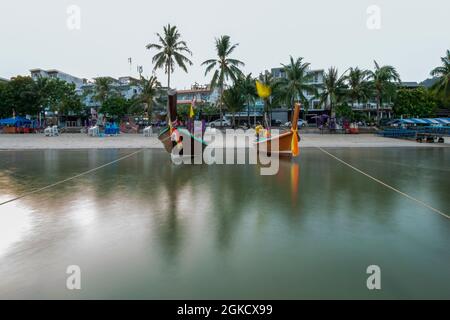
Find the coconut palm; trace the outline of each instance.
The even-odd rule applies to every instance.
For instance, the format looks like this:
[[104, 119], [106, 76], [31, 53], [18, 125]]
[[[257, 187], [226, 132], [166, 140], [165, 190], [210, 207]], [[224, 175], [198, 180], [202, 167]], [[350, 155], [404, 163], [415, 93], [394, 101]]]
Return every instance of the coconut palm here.
[[230, 78], [234, 83], [242, 73], [239, 67], [246, 65], [241, 61], [236, 59], [230, 58], [230, 56], [239, 44], [231, 44], [229, 35], [224, 35], [215, 39], [217, 58], [207, 60], [202, 63], [202, 66], [206, 66], [205, 75], [215, 69], [211, 82], [211, 90], [219, 87], [220, 93], [219, 105], [220, 111], [220, 119], [223, 119], [222, 111], [223, 99], [223, 94], [226, 83]]
[[95, 80], [94, 87], [94, 94], [93, 99], [101, 104], [103, 104], [111, 94], [111, 93], [115, 91], [113, 87], [112, 86], [112, 78], [106, 77], [100, 77], [93, 79]]
[[238, 85], [245, 99], [247, 106], [247, 117], [248, 125], [250, 128], [250, 105], [251, 103], [255, 103], [258, 96], [256, 90], [255, 84], [255, 80], [253, 78], [251, 73], [247, 75], [239, 77], [237, 81], [236, 80], [236, 85]]
[[375, 67], [374, 71], [370, 71], [369, 78], [372, 82], [375, 91], [377, 106], [377, 124], [381, 123], [380, 122], [380, 109], [382, 101], [383, 96], [392, 92], [395, 87], [395, 82], [400, 82], [400, 77], [398, 73], [394, 67], [389, 65], [381, 66], [374, 60]]
[[369, 100], [371, 96], [372, 90], [371, 85], [369, 81], [369, 77], [370, 73], [368, 70], [362, 70], [357, 67], [355, 68], [350, 68], [347, 76], [346, 77], [347, 87], [348, 85], [347, 95], [351, 101], [352, 105], [356, 102], [357, 103], [365, 102]]
[[192, 62], [184, 53], [188, 54], [192, 56], [192, 53], [187, 46], [186, 42], [181, 40], [181, 36], [176, 26], [172, 26], [169, 24], [162, 29], [164, 30], [163, 35], [157, 33], [158, 43], [151, 43], [146, 46], [147, 49], [155, 49], [160, 51], [153, 56], [152, 61], [154, 64], [154, 70], [162, 68], [167, 75], [167, 87], [170, 88], [170, 83], [171, 75], [174, 71], [175, 65], [177, 65], [187, 73], [187, 64], [192, 66]]
[[150, 119], [153, 111], [153, 107], [158, 101], [156, 100], [160, 97], [162, 90], [161, 85], [156, 76], [152, 76], [148, 79], [141, 76], [140, 83], [142, 90], [138, 98], [140, 102], [144, 104], [144, 111]]
[[433, 69], [430, 73], [432, 77], [437, 77], [438, 79], [434, 85], [432, 86], [432, 90], [434, 90], [436, 94], [444, 99], [450, 99], [450, 50], [446, 50], [446, 57], [441, 57], [442, 65]]
[[282, 64], [284, 72], [286, 76], [280, 79], [280, 92], [286, 103], [290, 108], [294, 108], [294, 103], [298, 101], [307, 106], [309, 102], [305, 94], [316, 95], [317, 93], [317, 89], [313, 83], [313, 75], [307, 71], [311, 64], [304, 62], [302, 57], [295, 59], [291, 56], [290, 59], [290, 63], [286, 65]]
[[345, 73], [340, 76], [338, 74], [338, 69], [334, 67], [330, 67], [327, 72], [324, 73], [323, 80], [323, 89], [320, 95], [320, 105], [325, 104], [330, 111], [331, 117], [334, 117], [334, 108], [337, 103], [341, 101], [344, 96], [345, 90], [346, 89], [345, 80], [346, 78]]
[[235, 126], [235, 113], [241, 111], [243, 107], [246, 102], [245, 96], [244, 96], [240, 86], [236, 84], [224, 91], [223, 96], [223, 100], [228, 109], [232, 114], [232, 123], [233, 129]]

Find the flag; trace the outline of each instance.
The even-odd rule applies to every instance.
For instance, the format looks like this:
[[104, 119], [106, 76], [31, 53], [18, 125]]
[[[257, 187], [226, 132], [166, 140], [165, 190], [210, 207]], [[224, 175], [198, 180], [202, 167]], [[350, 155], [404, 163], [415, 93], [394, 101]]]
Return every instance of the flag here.
[[194, 98], [191, 103], [189, 115], [190, 118], [193, 118], [195, 114], [194, 112], [195, 100]]
[[260, 98], [264, 99], [268, 98], [271, 94], [271, 88], [260, 81], [258, 80], [256, 80], [256, 86], [257, 92]]

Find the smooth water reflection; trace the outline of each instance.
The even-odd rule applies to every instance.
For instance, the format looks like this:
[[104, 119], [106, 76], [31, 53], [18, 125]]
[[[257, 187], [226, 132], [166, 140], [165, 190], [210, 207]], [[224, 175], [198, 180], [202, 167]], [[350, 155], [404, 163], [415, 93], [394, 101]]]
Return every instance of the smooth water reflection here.
[[[0, 207], [0, 298], [332, 298], [450, 298], [450, 221], [370, 180], [315, 149], [303, 149], [299, 161], [282, 161], [277, 176], [259, 176], [260, 167], [250, 165], [207, 165], [173, 166], [163, 150], [148, 150], [91, 174]], [[450, 152], [446, 148], [426, 149], [388, 149], [327, 149], [355, 166], [446, 213], [450, 213]], [[131, 152], [126, 150], [6, 151], [0, 153], [0, 202], [98, 166]], [[380, 265], [382, 272], [382, 291], [374, 292], [366, 289], [366, 267], [371, 264]], [[66, 266], [78, 264], [82, 271], [82, 291], [66, 291]]]

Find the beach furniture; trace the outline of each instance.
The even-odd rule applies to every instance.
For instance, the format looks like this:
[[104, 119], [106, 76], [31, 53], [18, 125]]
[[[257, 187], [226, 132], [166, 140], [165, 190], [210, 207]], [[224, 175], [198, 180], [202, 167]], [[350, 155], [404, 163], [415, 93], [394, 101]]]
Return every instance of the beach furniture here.
[[143, 131], [143, 136], [146, 137], [150, 137], [153, 133], [152, 126], [148, 126], [144, 128]]
[[93, 126], [88, 129], [88, 136], [90, 136], [94, 137], [99, 136], [99, 128], [96, 124], [96, 126]]

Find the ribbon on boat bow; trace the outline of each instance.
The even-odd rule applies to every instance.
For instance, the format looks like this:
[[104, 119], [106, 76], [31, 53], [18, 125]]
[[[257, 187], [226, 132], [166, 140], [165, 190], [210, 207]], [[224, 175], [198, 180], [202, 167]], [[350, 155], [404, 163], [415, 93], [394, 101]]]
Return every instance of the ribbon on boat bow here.
[[291, 146], [291, 150], [293, 157], [298, 156], [299, 152], [298, 141], [298, 130], [296, 127], [295, 129], [291, 128], [292, 133]]

